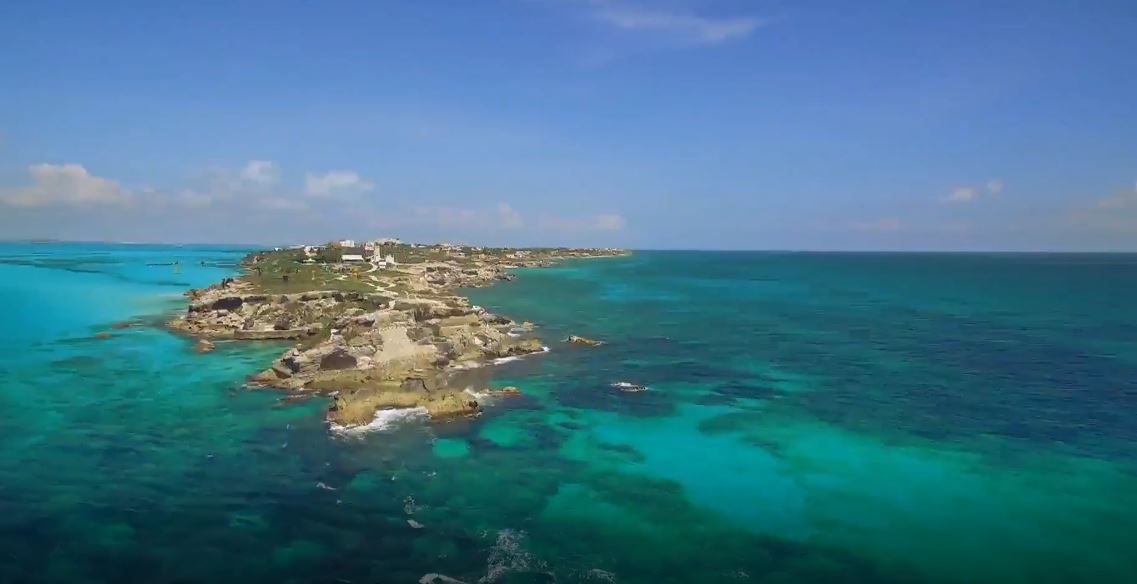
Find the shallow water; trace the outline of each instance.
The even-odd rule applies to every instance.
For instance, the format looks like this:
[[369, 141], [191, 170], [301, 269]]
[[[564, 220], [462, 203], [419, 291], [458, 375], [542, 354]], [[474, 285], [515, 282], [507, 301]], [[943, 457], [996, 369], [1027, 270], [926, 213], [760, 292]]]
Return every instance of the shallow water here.
[[[494, 398], [481, 418], [427, 426], [415, 415], [385, 415], [369, 432], [333, 433], [322, 422], [323, 401], [283, 405], [277, 393], [244, 390], [243, 379], [281, 351], [280, 345], [221, 344], [215, 354], [195, 355], [190, 342], [155, 327], [162, 314], [183, 307], [183, 289], [220, 279], [246, 250], [209, 247], [1, 244], [0, 249], [0, 373], [0, 581], [282, 581], [415, 582], [429, 572], [473, 582], [651, 582], [836, 581], [1029, 582], [1120, 581], [1137, 574], [1137, 430], [1132, 412], [1137, 404], [1137, 256], [814, 254], [656, 252], [523, 272], [517, 282], [471, 292], [477, 304], [535, 323], [552, 352], [470, 372], [471, 384], [518, 385], [525, 396]], [[571, 333], [603, 339], [601, 348], [574, 347], [558, 342]], [[618, 380], [649, 386], [644, 392], [620, 392]], [[111, 323], [131, 318], [144, 326], [111, 330]]]

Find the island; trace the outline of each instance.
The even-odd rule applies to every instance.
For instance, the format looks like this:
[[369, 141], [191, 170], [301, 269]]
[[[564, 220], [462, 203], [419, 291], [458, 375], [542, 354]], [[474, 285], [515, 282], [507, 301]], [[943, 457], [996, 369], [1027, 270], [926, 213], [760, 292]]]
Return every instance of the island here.
[[201, 351], [213, 350], [216, 340], [289, 341], [295, 344], [249, 382], [256, 386], [290, 391], [294, 397], [325, 395], [333, 399], [326, 417], [331, 424], [348, 428], [369, 424], [381, 409], [422, 408], [433, 420], [477, 414], [482, 404], [456, 380], [461, 372], [511, 358], [547, 351], [528, 323], [520, 323], [472, 304], [459, 290], [490, 285], [515, 278], [511, 268], [548, 266], [567, 259], [625, 256], [626, 250], [603, 248], [491, 248], [445, 244], [417, 245], [387, 239], [358, 244], [349, 240], [251, 253], [240, 262], [240, 275], [203, 288], [185, 292], [191, 301], [185, 312], [168, 323], [169, 329], [195, 338]]

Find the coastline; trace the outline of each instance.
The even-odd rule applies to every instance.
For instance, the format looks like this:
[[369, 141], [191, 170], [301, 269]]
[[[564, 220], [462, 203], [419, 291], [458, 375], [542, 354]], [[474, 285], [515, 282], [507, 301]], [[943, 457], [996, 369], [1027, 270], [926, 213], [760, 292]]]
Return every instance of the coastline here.
[[454, 382], [464, 371], [497, 365], [551, 350], [535, 335], [533, 323], [516, 321], [472, 304], [462, 290], [490, 286], [517, 278], [510, 270], [553, 266], [567, 260], [627, 256], [626, 250], [600, 249], [487, 250], [442, 246], [401, 246], [397, 251], [406, 262], [364, 265], [335, 262], [316, 263], [293, 250], [252, 252], [240, 264], [240, 275], [184, 294], [191, 300], [183, 314], [166, 323], [169, 330], [196, 339], [199, 353], [214, 350], [213, 340], [295, 342], [265, 369], [248, 379], [252, 386], [288, 391], [296, 400], [321, 394], [333, 400], [325, 416], [329, 427], [345, 430], [367, 427], [391, 410], [419, 411], [432, 420], [476, 415], [496, 392], [485, 387], [470, 388]]

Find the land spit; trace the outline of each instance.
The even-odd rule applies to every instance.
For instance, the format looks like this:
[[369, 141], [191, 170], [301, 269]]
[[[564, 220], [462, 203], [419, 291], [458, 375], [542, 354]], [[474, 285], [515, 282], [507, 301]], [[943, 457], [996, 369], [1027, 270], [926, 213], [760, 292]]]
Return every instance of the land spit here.
[[[295, 342], [266, 369], [250, 378], [254, 385], [293, 392], [293, 397], [324, 394], [333, 398], [326, 417], [331, 424], [347, 427], [367, 425], [381, 409], [423, 408], [433, 420], [477, 414], [482, 409], [478, 399], [453, 382], [461, 371], [493, 364], [502, 359], [547, 351], [533, 334], [531, 323], [520, 323], [473, 305], [456, 291], [513, 279], [510, 268], [547, 266], [565, 259], [626, 255], [625, 251], [610, 249], [490, 249], [442, 245], [432, 246], [390, 245], [374, 254], [383, 261], [346, 263], [339, 259], [348, 256], [332, 245], [322, 248], [303, 248], [252, 253], [242, 261], [242, 275], [186, 294], [191, 301], [185, 313], [168, 323], [171, 329], [198, 339], [198, 350], [212, 350], [216, 339]], [[518, 393], [513, 387], [503, 395]]]

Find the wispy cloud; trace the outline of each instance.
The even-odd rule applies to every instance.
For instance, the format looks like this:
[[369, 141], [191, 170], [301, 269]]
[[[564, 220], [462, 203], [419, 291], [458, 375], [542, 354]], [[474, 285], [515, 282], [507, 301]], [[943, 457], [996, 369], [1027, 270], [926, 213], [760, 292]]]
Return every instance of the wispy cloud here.
[[662, 35], [679, 42], [706, 45], [720, 44], [745, 38], [765, 24], [763, 20], [749, 16], [711, 17], [653, 7], [649, 8], [614, 0], [590, 0], [593, 17], [607, 25], [621, 30]]
[[1135, 185], [1134, 190], [1129, 192], [1124, 192], [1113, 196], [1102, 198], [1097, 201], [1095, 206], [1099, 209], [1113, 210], [1133, 207], [1137, 207], [1137, 185]]
[[964, 204], [971, 203], [988, 196], [996, 196], [1003, 192], [1006, 183], [1000, 178], [992, 178], [982, 185], [961, 185], [953, 188], [951, 191], [944, 199], [945, 203], [956, 204]]
[[274, 184], [279, 181], [280, 175], [280, 170], [277, 164], [271, 161], [263, 160], [254, 160], [247, 163], [240, 173], [240, 179], [253, 183], [263, 185], [269, 185]]
[[[289, 189], [280, 185], [280, 167], [275, 163], [264, 160], [254, 160], [235, 168], [215, 168], [188, 182], [163, 188], [122, 186], [117, 180], [92, 174], [83, 165], [75, 163], [58, 164], [44, 163], [28, 167], [30, 185], [0, 186], [0, 206], [31, 208], [82, 208], [109, 207], [125, 212], [131, 210], [144, 212], [178, 209], [189, 211], [211, 209], [262, 209], [280, 211], [300, 210], [306, 207], [306, 201], [295, 188]], [[330, 191], [352, 181], [339, 180], [332, 176]]]
[[4, 188], [0, 188], [0, 203], [18, 207], [74, 206], [120, 206], [130, 204], [133, 200], [131, 193], [122, 187], [117, 181], [93, 175], [82, 165], [73, 163], [61, 164], [42, 163], [30, 166], [28, 170], [31, 180], [31, 185]]
[[1102, 234], [1123, 234], [1128, 235], [1137, 234], [1137, 184], [1133, 189], [1119, 192], [1113, 195], [1090, 200], [1070, 210], [1065, 217], [1065, 225], [1080, 231]]
[[349, 170], [334, 170], [321, 174], [307, 173], [305, 182], [307, 194], [314, 196], [328, 196], [341, 193], [362, 193], [372, 190], [375, 186], [373, 182], [362, 177], [358, 172]]

